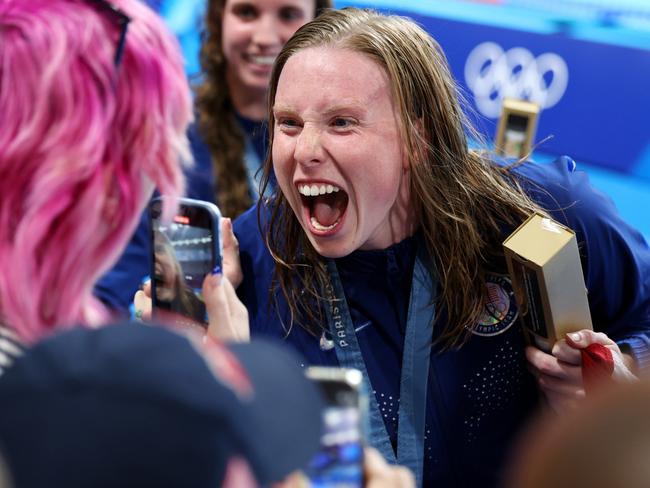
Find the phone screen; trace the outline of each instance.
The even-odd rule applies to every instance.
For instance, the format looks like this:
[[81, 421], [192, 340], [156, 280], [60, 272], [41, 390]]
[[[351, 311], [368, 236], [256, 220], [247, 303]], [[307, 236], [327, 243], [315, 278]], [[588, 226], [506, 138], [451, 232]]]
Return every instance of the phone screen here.
[[162, 222], [160, 218], [161, 200], [154, 200], [151, 207], [151, 215], [153, 238], [152, 295], [154, 316], [172, 324], [181, 325], [188, 323], [207, 325], [208, 319], [202, 295], [202, 285], [205, 277], [220, 262], [218, 208], [216, 212], [204, 203], [183, 199], [179, 206], [179, 210], [171, 222]]
[[[323, 432], [320, 449], [305, 471], [313, 488], [362, 488], [363, 478], [362, 408], [363, 403], [360, 395], [361, 373], [355, 370], [336, 368], [308, 368], [307, 376], [316, 381], [322, 391], [325, 401], [325, 407], [323, 413]], [[334, 373], [329, 375], [328, 370]]]

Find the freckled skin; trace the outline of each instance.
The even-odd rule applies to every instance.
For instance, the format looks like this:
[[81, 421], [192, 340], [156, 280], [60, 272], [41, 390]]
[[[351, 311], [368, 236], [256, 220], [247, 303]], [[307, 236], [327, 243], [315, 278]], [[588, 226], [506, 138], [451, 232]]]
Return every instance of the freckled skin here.
[[[399, 132], [398, 116], [393, 103], [388, 76], [380, 66], [364, 55], [350, 50], [331, 47], [316, 47], [303, 50], [289, 58], [280, 77], [274, 105], [274, 141], [272, 151], [274, 169], [280, 186], [315, 249], [325, 257], [343, 257], [357, 249], [383, 249], [412, 235], [416, 226], [409, 190], [409, 170]], [[315, 233], [309, 222], [309, 215], [298, 192], [298, 183], [331, 182], [345, 191], [349, 199], [342, 221], [331, 234], [324, 236]]]

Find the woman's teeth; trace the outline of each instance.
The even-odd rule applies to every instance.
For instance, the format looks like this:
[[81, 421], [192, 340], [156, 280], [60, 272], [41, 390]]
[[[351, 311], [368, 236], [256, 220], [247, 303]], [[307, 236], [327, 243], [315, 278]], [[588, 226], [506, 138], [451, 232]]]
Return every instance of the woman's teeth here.
[[341, 188], [331, 185], [299, 185], [298, 188], [299, 193], [304, 196], [315, 196], [333, 193], [334, 192], [338, 192]]
[[250, 55], [249, 57], [250, 61], [256, 64], [263, 65], [273, 65], [273, 64], [275, 60], [275, 56], [258, 56]]
[[[333, 213], [336, 206], [336, 197], [333, 196], [322, 199], [314, 200], [310, 205], [310, 222], [314, 229], [323, 232], [333, 230], [341, 221], [341, 211], [336, 211], [339, 215], [333, 223], [332, 221]], [[337, 193], [342, 190], [338, 186], [327, 184], [303, 184], [298, 186], [298, 190], [301, 195], [305, 197], [317, 197]], [[318, 220], [317, 215], [330, 225], [325, 225]], [[342, 193], [345, 198], [345, 191]]]
[[332, 229], [336, 227], [340, 222], [340, 218], [335, 221], [334, 223], [329, 226], [324, 226], [318, 222], [314, 216], [311, 216], [311, 223], [314, 228], [320, 231], [327, 231]]

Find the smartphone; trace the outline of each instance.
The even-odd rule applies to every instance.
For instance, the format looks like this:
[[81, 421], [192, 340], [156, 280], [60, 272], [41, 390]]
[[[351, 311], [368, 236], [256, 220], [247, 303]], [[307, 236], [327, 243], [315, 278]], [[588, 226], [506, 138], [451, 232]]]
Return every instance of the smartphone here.
[[323, 431], [320, 450], [311, 461], [305, 472], [313, 488], [361, 488], [363, 483], [363, 421], [367, 403], [361, 390], [362, 380], [362, 373], [356, 369], [321, 367], [311, 367], [306, 370], [306, 376], [317, 383], [323, 395], [325, 402], [323, 414]]
[[217, 206], [209, 202], [183, 198], [178, 200], [178, 210], [171, 222], [163, 222], [161, 218], [163, 197], [154, 199], [150, 205], [152, 252], [151, 262], [152, 304], [152, 314], [154, 318], [173, 325], [201, 325], [207, 328], [208, 318], [202, 295], [202, 286], [205, 276], [218, 265], [222, 266], [222, 242], [220, 232], [220, 212]]

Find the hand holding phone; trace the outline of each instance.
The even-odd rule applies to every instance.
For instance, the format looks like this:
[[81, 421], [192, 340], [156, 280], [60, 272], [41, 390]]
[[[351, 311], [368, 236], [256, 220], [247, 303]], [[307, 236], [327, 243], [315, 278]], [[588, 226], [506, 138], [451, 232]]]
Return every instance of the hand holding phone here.
[[238, 298], [234, 288], [226, 276], [212, 275], [205, 278], [203, 289], [209, 322], [207, 335], [213, 339], [230, 342], [248, 342], [250, 338], [250, 330], [248, 310]]

